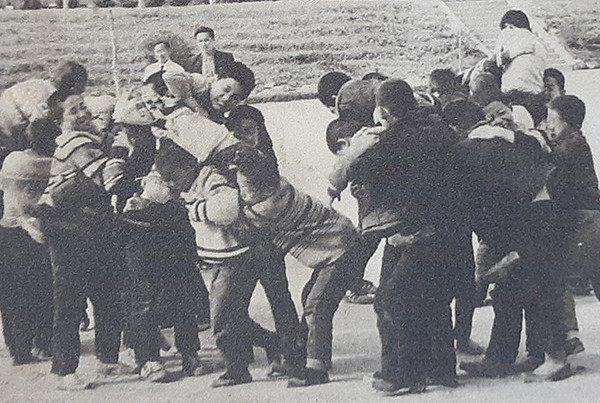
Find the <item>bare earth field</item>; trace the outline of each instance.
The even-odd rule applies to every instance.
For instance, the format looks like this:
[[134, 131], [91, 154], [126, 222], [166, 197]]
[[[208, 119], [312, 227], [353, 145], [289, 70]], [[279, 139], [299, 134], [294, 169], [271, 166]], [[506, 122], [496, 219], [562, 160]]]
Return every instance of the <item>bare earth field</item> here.
[[[458, 68], [458, 38], [448, 27], [444, 13], [432, 1], [297, 1], [220, 4], [212, 6], [170, 7], [139, 9], [113, 8], [119, 73], [125, 84], [139, 79], [148, 60], [140, 45], [164, 30], [180, 35], [193, 46], [193, 32], [198, 25], [209, 25], [216, 30], [218, 47], [234, 53], [237, 59], [249, 65], [255, 72], [258, 84], [253, 97], [260, 100], [296, 99], [314, 95], [319, 77], [330, 70], [342, 70], [357, 76], [376, 70], [389, 75], [400, 75], [423, 80], [433, 68], [442, 66]], [[107, 9], [80, 9], [66, 10], [0, 11], [0, 90], [30, 77], [43, 77], [61, 59], [76, 59], [89, 69], [91, 92], [112, 91], [110, 26]], [[465, 42], [465, 65], [472, 65], [481, 55]]]
[[[594, 297], [584, 297], [576, 300], [581, 336], [587, 350], [569, 360], [572, 364], [586, 366], [584, 372], [564, 381], [548, 384], [524, 384], [518, 376], [500, 380], [461, 379], [462, 386], [452, 390], [439, 387], [430, 387], [425, 394], [391, 398], [385, 398], [373, 392], [368, 381], [370, 374], [378, 369], [380, 349], [373, 306], [361, 306], [342, 303], [334, 321], [334, 333], [332, 383], [304, 389], [287, 390], [285, 380], [269, 380], [265, 375], [266, 358], [261, 350], [256, 350], [257, 360], [251, 371], [255, 381], [251, 384], [215, 390], [208, 387], [216, 375], [180, 379], [168, 384], [149, 384], [137, 380], [133, 377], [114, 379], [92, 390], [74, 393], [57, 391], [49, 373], [50, 364], [46, 363], [12, 368], [6, 347], [0, 343], [0, 402], [149, 402], [178, 402], [208, 400], [214, 402], [314, 402], [388, 401], [392, 399], [410, 402], [484, 402], [488, 403], [519, 402], [597, 402], [596, 395], [600, 381], [600, 337], [599, 304]], [[328, 122], [333, 117], [316, 100], [259, 104], [265, 115], [284, 174], [298, 187], [320, 198], [326, 199], [326, 174], [334, 160], [326, 149], [323, 133]], [[596, 71], [580, 71], [567, 74], [567, 91], [582, 97], [588, 106], [588, 116], [584, 128], [592, 147], [598, 170], [600, 159], [600, 105], [597, 95], [600, 91], [600, 74]], [[478, 343], [487, 344], [493, 316], [490, 306], [476, 310], [473, 337]], [[95, 373], [92, 332], [83, 333], [83, 355], [78, 373], [87, 378], [93, 378]], [[308, 279], [310, 271], [289, 258], [288, 273], [292, 294], [297, 303], [303, 283]], [[252, 316], [269, 328], [274, 328], [264, 294], [258, 289], [250, 307]], [[202, 354], [208, 357], [215, 357], [214, 342], [207, 331], [201, 334], [204, 348]], [[366, 277], [377, 282], [380, 255], [376, 254], [367, 269]], [[343, 203], [335, 206], [350, 217], [355, 217], [354, 206], [347, 195], [343, 195]], [[170, 358], [167, 363], [176, 376], [178, 361]], [[471, 358], [459, 356], [458, 361]]]

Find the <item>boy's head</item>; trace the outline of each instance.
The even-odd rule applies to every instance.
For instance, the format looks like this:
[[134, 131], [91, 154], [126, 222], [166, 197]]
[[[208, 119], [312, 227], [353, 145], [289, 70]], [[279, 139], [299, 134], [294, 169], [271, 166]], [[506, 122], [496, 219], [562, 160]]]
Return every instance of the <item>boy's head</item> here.
[[159, 63], [163, 64], [170, 60], [170, 45], [168, 41], [162, 41], [162, 40], [155, 43], [153, 47], [153, 51], [154, 57]]
[[366, 80], [384, 81], [388, 79], [389, 77], [382, 74], [378, 72], [372, 72], [365, 74], [362, 78], [362, 80], [368, 81]]
[[409, 84], [402, 80], [398, 79], [389, 79], [380, 84], [376, 92], [376, 106], [374, 114], [375, 122], [387, 128], [406, 116], [409, 111], [413, 110], [418, 106], [412, 89]]
[[224, 125], [240, 140], [244, 143], [264, 153], [269, 153], [272, 149], [272, 142], [268, 134], [263, 114], [257, 108], [247, 105], [241, 105], [232, 109]]
[[508, 10], [503, 16], [500, 23], [500, 29], [502, 30], [508, 27], [521, 28], [531, 31], [530, 23], [528, 17], [523, 11], [519, 10]]
[[377, 89], [381, 84], [378, 80], [351, 80], [342, 85], [337, 96], [337, 106], [338, 115], [340, 120], [353, 120], [360, 121], [364, 127], [373, 125], [373, 113], [376, 104], [375, 99], [375, 93]]
[[320, 102], [334, 113], [335, 113], [336, 100], [340, 89], [345, 83], [352, 79], [345, 73], [335, 71], [327, 73], [320, 78], [317, 88], [317, 96]]
[[68, 61], [61, 64], [56, 70], [54, 74], [53, 82], [61, 99], [65, 99], [69, 96], [83, 93], [84, 92], [88, 77], [87, 72], [84, 66], [73, 61]]
[[544, 93], [547, 99], [551, 100], [565, 94], [565, 78], [562, 72], [554, 68], [549, 68], [544, 71], [543, 75], [544, 89]]
[[450, 102], [443, 108], [442, 115], [444, 121], [456, 131], [461, 136], [465, 137], [472, 128], [478, 123], [485, 119], [485, 115], [480, 107], [469, 100], [461, 99]]
[[63, 106], [62, 129], [64, 131], [84, 131], [89, 132], [93, 131], [92, 123], [92, 116], [85, 104], [83, 96], [79, 95], [71, 95], [64, 101]]
[[457, 90], [460, 85], [460, 82], [457, 75], [450, 69], [444, 68], [446, 69], [437, 69], [433, 70], [430, 74], [429, 81], [429, 89], [432, 94], [437, 96], [448, 95]]
[[156, 171], [152, 170], [149, 174], [142, 178], [141, 185], [143, 190], [141, 196], [144, 199], [157, 203], [164, 204], [173, 199], [177, 198], [178, 196], [173, 188], [173, 184], [167, 181]]
[[226, 65], [220, 72], [217, 79], [210, 87], [210, 99], [212, 106], [216, 111], [223, 112], [229, 111], [238, 104], [247, 98], [255, 86], [255, 80], [254, 73], [245, 64], [238, 62], [234, 62]]
[[329, 123], [326, 132], [326, 140], [328, 147], [333, 154], [339, 155], [343, 153], [344, 149], [350, 145], [350, 140], [354, 134], [364, 126], [362, 122], [351, 120], [347, 120], [335, 119]]
[[214, 30], [206, 26], [202, 26], [197, 28], [194, 34], [194, 38], [196, 39], [196, 43], [198, 48], [202, 54], [210, 54], [214, 52], [215, 48], [215, 37]]
[[470, 100], [481, 107], [484, 107], [494, 101], [502, 101], [503, 97], [500, 86], [500, 83], [495, 75], [485, 72], [483, 72], [474, 77], [472, 81], [469, 83], [470, 93]]
[[483, 112], [486, 120], [489, 125], [501, 127], [510, 130], [514, 130], [514, 119], [512, 111], [510, 107], [506, 105], [499, 101], [494, 101], [489, 104], [483, 108]]
[[560, 136], [577, 130], [581, 130], [585, 116], [586, 110], [584, 102], [574, 95], [562, 95], [549, 102], [548, 107], [548, 114], [546, 124], [546, 128], [548, 136], [551, 140], [555, 139]]
[[115, 97], [108, 95], [103, 95], [99, 96], [89, 96], [83, 97], [87, 108], [90, 112], [92, 116], [92, 123], [98, 133], [102, 133], [110, 130], [113, 122], [112, 120], [116, 101]]

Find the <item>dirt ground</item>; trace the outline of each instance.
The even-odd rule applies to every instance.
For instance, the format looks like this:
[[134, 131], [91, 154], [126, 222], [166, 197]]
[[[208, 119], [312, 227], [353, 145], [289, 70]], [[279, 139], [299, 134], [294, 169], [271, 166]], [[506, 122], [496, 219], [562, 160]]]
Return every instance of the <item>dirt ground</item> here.
[[[266, 359], [262, 350], [256, 350], [256, 361], [252, 367], [253, 383], [224, 389], [211, 389], [210, 384], [216, 375], [178, 379], [179, 361], [173, 357], [166, 357], [168, 369], [173, 371], [173, 382], [162, 384], [149, 384], [132, 377], [122, 377], [99, 382], [95, 389], [81, 392], [62, 392], [56, 390], [49, 362], [12, 368], [6, 347], [0, 341], [0, 402], [104, 402], [108, 401], [157, 402], [172, 402], [209, 400], [213, 402], [330, 402], [401, 400], [408, 402], [566, 402], [596, 402], [594, 396], [600, 381], [600, 322], [598, 313], [600, 306], [593, 296], [577, 298], [577, 311], [579, 319], [581, 338], [587, 348], [584, 352], [570, 359], [572, 364], [585, 366], [585, 371], [567, 380], [549, 384], [524, 384], [519, 376], [498, 380], [468, 379], [462, 374], [460, 388], [429, 387], [425, 393], [394, 398], [386, 398], [373, 392], [369, 382], [371, 374], [378, 369], [380, 348], [372, 306], [361, 306], [342, 303], [334, 320], [334, 330], [332, 383], [308, 388], [288, 390], [284, 380], [271, 380], [265, 376]], [[259, 105], [266, 118], [284, 174], [297, 186], [322, 199], [326, 198], [326, 175], [333, 161], [326, 148], [323, 133], [332, 116], [314, 100], [284, 103]], [[577, 94], [587, 103], [588, 111], [584, 129], [596, 158], [596, 169], [600, 172], [600, 106], [597, 95], [600, 91], [600, 71], [581, 71], [567, 73], [567, 92]], [[93, 354], [93, 332], [84, 332], [82, 336], [82, 358], [78, 373], [86, 379], [95, 378], [95, 361]], [[487, 344], [493, 316], [490, 306], [476, 309], [474, 321], [473, 339], [482, 344]], [[292, 259], [288, 259], [288, 273], [293, 297], [298, 301], [301, 288], [311, 272]], [[263, 292], [258, 288], [250, 308], [252, 316], [267, 327], [274, 328]], [[201, 332], [203, 346], [202, 355], [213, 358], [218, 354], [209, 332]], [[344, 193], [342, 202], [335, 207], [351, 217], [355, 217], [355, 208], [348, 195]], [[372, 259], [367, 270], [366, 277], [377, 282], [380, 250]], [[473, 359], [459, 355], [457, 361]]]

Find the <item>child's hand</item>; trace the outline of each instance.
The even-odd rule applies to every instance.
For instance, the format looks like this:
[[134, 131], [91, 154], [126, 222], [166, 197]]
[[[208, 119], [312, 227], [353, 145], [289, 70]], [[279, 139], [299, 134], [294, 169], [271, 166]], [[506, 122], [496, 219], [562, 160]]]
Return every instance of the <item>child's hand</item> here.
[[123, 212], [135, 211], [144, 209], [145, 208], [151, 203], [149, 200], [142, 198], [139, 195], [135, 195], [133, 196], [127, 200], [126, 204], [123, 210]]
[[361, 128], [351, 139], [350, 144], [346, 150], [346, 154], [352, 158], [356, 158], [371, 148], [379, 142], [379, 134], [386, 130], [380, 126], [379, 127]]

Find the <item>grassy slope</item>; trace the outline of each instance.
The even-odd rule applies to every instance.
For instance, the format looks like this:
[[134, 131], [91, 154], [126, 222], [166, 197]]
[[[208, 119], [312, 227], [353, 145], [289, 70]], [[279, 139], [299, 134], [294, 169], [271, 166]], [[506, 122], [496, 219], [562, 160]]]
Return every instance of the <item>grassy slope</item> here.
[[600, 67], [600, 0], [548, 0], [541, 2], [532, 2], [530, 9], [532, 14], [545, 24], [545, 29], [559, 38], [576, 57], [586, 62], [591, 67]]
[[[383, 73], [409, 79], [414, 83], [422, 82], [432, 68], [443, 66], [458, 68], [457, 38], [448, 28], [445, 16], [433, 3], [416, 1], [370, 1], [335, 2], [272, 2], [229, 4], [180, 8], [130, 9], [114, 9], [120, 72], [122, 79], [129, 82], [136, 80], [147, 62], [140, 50], [139, 42], [150, 37], [160, 30], [170, 30], [190, 40], [194, 26], [205, 24], [215, 28], [219, 47], [234, 52], [237, 59], [248, 64], [256, 73], [258, 85], [253, 97], [260, 99], [280, 99], [313, 96], [319, 76], [328, 71], [342, 70], [357, 76], [376, 70]], [[0, 89], [28, 78], [44, 76], [62, 58], [72, 58], [85, 64], [89, 71], [91, 92], [111, 90], [111, 49], [106, 10], [77, 9], [73, 10], [0, 11]], [[467, 44], [464, 65], [472, 64], [480, 55]]]

